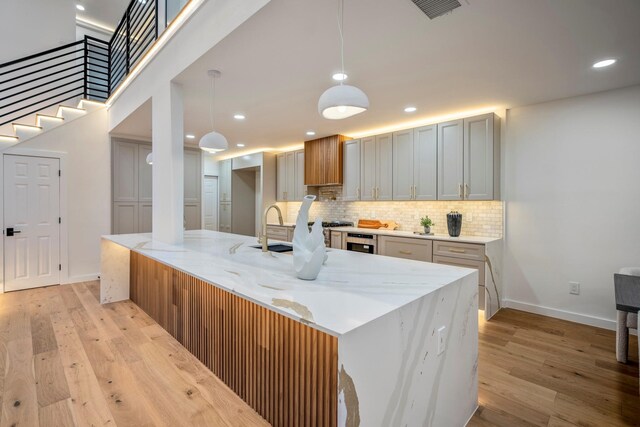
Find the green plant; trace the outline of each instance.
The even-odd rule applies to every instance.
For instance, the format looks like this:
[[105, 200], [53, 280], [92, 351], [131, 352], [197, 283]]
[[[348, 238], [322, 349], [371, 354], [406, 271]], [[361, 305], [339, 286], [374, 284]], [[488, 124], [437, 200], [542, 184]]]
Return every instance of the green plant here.
[[421, 226], [426, 227], [430, 227], [434, 225], [435, 225], [432, 221], [428, 216], [425, 216], [421, 218], [420, 221]]

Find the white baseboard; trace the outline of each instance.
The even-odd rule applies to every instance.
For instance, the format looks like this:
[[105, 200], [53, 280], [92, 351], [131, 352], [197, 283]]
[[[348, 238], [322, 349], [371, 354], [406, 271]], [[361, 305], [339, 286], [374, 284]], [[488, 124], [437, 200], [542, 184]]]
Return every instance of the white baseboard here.
[[81, 282], [94, 281], [99, 279], [99, 274], [101, 273], [92, 273], [94, 274], [81, 275], [77, 276], [69, 277], [65, 280], [61, 282], [62, 285], [69, 284], [77, 283]]
[[597, 317], [553, 308], [536, 305], [508, 299], [503, 300], [503, 306], [506, 307], [533, 313], [588, 325], [611, 330], [616, 330], [616, 321], [614, 320]]

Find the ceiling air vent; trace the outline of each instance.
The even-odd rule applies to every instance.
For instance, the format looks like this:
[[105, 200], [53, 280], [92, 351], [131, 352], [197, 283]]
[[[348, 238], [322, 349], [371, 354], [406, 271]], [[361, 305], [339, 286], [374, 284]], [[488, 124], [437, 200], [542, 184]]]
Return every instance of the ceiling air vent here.
[[437, 17], [447, 13], [460, 6], [461, 6], [460, 2], [456, 0], [412, 0], [415, 5], [421, 10], [431, 19], [433, 19]]

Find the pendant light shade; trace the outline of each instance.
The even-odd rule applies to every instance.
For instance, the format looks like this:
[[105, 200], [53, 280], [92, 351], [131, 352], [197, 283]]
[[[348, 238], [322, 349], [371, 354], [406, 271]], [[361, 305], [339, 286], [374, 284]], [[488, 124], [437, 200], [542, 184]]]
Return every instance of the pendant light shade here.
[[154, 164], [153, 163], [153, 157], [152, 153], [149, 153], [146, 157], [146, 163], [150, 165]]
[[339, 80], [340, 84], [327, 89], [320, 97], [318, 103], [318, 111], [324, 118], [333, 120], [344, 119], [363, 112], [369, 108], [369, 100], [366, 94], [360, 89], [354, 86], [343, 84], [347, 77], [344, 64], [344, 35], [343, 31], [344, 11], [344, 0], [338, 0], [339, 5], [337, 21], [340, 40], [341, 72], [333, 75], [334, 80]]
[[213, 131], [206, 134], [200, 139], [199, 143], [199, 147], [204, 151], [211, 153], [217, 153], [228, 149], [228, 143], [226, 138], [220, 133]]
[[357, 87], [349, 85], [337, 85], [328, 89], [320, 96], [318, 104], [318, 111], [324, 117], [328, 119], [343, 119], [366, 111], [369, 107], [369, 101], [367, 95]]
[[[226, 138], [220, 133], [213, 130], [205, 135], [199, 140], [199, 148], [209, 153], [217, 153], [228, 149], [228, 143]], [[220, 71], [216, 70], [209, 70], [208, 75], [211, 81], [210, 113], [211, 124], [212, 128], [214, 127], [213, 118], [213, 114], [214, 106], [213, 106], [215, 91], [215, 79], [220, 77], [221, 75]]]

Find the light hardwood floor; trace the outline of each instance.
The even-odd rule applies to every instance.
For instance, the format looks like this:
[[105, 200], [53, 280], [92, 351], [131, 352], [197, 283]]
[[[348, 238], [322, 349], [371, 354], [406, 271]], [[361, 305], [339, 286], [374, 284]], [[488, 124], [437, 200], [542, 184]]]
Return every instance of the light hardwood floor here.
[[[0, 426], [144, 426], [148, 425], [171, 426], [259, 426], [268, 424], [132, 302], [123, 302], [101, 306], [98, 302], [98, 282], [79, 284], [0, 294]], [[615, 336], [612, 332], [512, 310], [503, 310], [490, 322], [480, 324], [479, 398], [481, 406], [469, 426], [597, 426], [640, 425], [640, 400], [638, 396], [638, 355], [632, 355], [628, 366], [615, 362]], [[636, 348], [635, 336], [630, 347]]]

